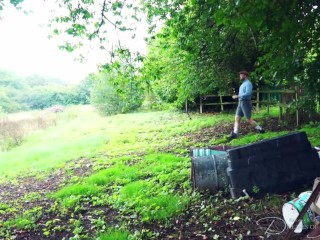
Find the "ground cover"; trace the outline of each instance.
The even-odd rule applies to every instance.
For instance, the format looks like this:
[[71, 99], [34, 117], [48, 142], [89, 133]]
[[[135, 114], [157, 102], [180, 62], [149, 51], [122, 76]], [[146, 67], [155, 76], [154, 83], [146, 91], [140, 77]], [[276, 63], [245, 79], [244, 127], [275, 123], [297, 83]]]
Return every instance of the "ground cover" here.
[[[5, 152], [0, 152], [1, 183], [0, 188], [0, 238], [7, 239], [232, 239], [262, 239], [267, 237], [264, 226], [258, 226], [255, 221], [266, 216], [281, 216], [281, 208], [284, 203], [294, 197], [298, 192], [292, 192], [282, 195], [271, 195], [261, 199], [249, 199], [245, 197], [237, 200], [231, 199], [227, 189], [213, 194], [193, 192], [190, 182], [190, 148], [227, 144], [237, 146], [276, 136], [295, 130], [294, 124], [279, 124], [275, 113], [269, 116], [264, 112], [256, 113], [257, 118], [267, 130], [266, 134], [258, 135], [248, 127], [244, 127], [240, 138], [226, 144], [226, 136], [232, 128], [233, 115], [224, 114], [191, 114], [191, 121], [185, 113], [170, 112], [137, 113], [107, 117], [100, 117], [92, 108], [71, 108], [58, 116], [57, 126], [30, 134], [22, 145]], [[319, 145], [319, 124], [313, 123], [298, 129], [306, 131], [312, 144]], [[282, 239], [275, 234], [267, 239]]]

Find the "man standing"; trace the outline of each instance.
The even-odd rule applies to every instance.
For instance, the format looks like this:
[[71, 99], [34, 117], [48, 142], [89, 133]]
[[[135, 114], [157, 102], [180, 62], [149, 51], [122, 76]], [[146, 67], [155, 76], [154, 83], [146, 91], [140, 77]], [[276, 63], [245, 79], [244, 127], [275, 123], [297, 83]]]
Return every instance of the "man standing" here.
[[252, 84], [250, 80], [248, 79], [249, 73], [246, 71], [242, 71], [238, 74], [240, 74], [240, 80], [243, 81], [241, 85], [240, 86], [238, 95], [233, 95], [232, 98], [235, 99], [239, 99], [238, 105], [236, 111], [235, 117], [234, 130], [233, 130], [228, 138], [230, 140], [236, 138], [237, 138], [239, 130], [240, 123], [241, 117], [245, 117], [247, 122], [254, 126], [257, 132], [262, 133], [266, 132], [265, 131], [262, 127], [257, 124], [251, 117], [252, 113], [252, 104], [251, 100], [252, 90]]

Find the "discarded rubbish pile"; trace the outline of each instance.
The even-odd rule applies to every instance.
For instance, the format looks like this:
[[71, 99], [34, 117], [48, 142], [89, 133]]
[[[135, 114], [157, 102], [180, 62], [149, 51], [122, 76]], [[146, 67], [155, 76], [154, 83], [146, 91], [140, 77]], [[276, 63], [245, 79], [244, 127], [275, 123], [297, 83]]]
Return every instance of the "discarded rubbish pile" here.
[[[245, 195], [252, 197], [261, 197], [268, 193], [283, 193], [288, 191], [295, 190], [310, 185], [314, 182], [314, 191], [320, 179], [320, 160], [318, 151], [312, 147], [305, 132], [295, 132], [286, 135], [243, 146], [230, 149], [217, 151], [213, 148], [201, 149], [193, 149], [191, 154], [192, 156], [192, 163], [191, 176], [194, 189], [203, 190], [207, 190], [213, 192], [229, 187], [232, 198], [238, 198]], [[282, 209], [283, 217], [289, 228], [295, 227], [294, 232], [299, 233], [313, 225], [320, 219], [320, 198], [318, 192], [316, 200], [310, 198], [312, 191], [302, 193], [295, 199], [284, 204]], [[301, 217], [298, 224], [293, 225], [300, 213]]]
[[278, 193], [285, 192], [302, 187], [306, 184], [311, 184], [316, 177], [320, 174], [320, 161], [319, 156], [316, 150], [312, 148], [305, 132], [299, 132], [263, 141], [242, 147], [232, 149], [228, 151], [228, 166], [227, 171], [230, 178], [231, 186], [231, 194], [234, 199], [243, 196], [243, 188], [247, 191], [249, 195], [253, 196], [257, 195], [261, 196], [267, 193]]
[[301, 233], [305, 230], [311, 230], [304, 239], [320, 239], [319, 223], [320, 213], [320, 183], [319, 185], [320, 179], [319, 177], [315, 179], [312, 191], [303, 192], [296, 198], [283, 205], [282, 210], [283, 217], [289, 229], [289, 231], [286, 236], [285, 240], [290, 240], [293, 232], [297, 233]]
[[228, 176], [226, 170], [227, 166], [227, 156], [226, 152], [208, 148], [208, 149], [193, 149], [192, 166], [191, 177], [193, 184], [193, 189], [203, 190], [207, 190], [211, 192], [215, 192], [215, 191], [223, 189], [228, 186], [229, 182]]
[[219, 154], [204, 152], [203, 156], [196, 156], [197, 149], [193, 149], [192, 166], [192, 172], [191, 174], [194, 188], [201, 190], [208, 190], [212, 192], [226, 187], [230, 188], [232, 198], [238, 198], [247, 194], [254, 197], [260, 197], [268, 193], [282, 193], [302, 187], [307, 184], [311, 184], [315, 178], [319, 176], [320, 170], [320, 161], [318, 153], [311, 145], [305, 132], [296, 132], [279, 137], [273, 138], [255, 143], [218, 152]]

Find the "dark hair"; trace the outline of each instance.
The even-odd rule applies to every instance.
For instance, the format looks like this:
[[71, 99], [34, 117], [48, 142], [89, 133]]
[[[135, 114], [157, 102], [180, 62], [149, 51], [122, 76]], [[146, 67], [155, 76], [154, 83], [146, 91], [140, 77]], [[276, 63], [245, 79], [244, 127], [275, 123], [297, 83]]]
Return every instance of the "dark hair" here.
[[246, 71], [240, 71], [239, 74], [245, 74], [243, 75], [249, 76], [249, 73]]

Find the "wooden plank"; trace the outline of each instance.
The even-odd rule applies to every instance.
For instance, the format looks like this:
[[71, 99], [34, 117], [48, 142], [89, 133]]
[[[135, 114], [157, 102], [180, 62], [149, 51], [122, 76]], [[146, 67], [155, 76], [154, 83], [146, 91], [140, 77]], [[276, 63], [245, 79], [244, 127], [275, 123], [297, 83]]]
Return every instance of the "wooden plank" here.
[[[295, 90], [259, 90], [259, 93], [295, 93]], [[258, 91], [254, 90], [251, 92], [255, 93]]]
[[[237, 102], [226, 102], [220, 103], [221, 102], [217, 103], [202, 103], [202, 106], [213, 106], [218, 105], [216, 106], [221, 105], [235, 105], [239, 103]], [[268, 104], [268, 102], [264, 101], [259, 101], [259, 104]], [[272, 103], [271, 101], [271, 103], [269, 102], [270, 105], [277, 105], [277, 102]], [[257, 101], [252, 101], [252, 103], [257, 103]]]
[[[225, 96], [223, 95], [203, 95], [200, 97], [204, 98], [211, 97], [216, 97]], [[227, 94], [226, 96], [228, 96]]]
[[[263, 93], [296, 93], [296, 91], [294, 90], [253, 90], [252, 93], [258, 93], [256, 92]], [[227, 95], [211, 94], [209, 95], [203, 95], [200, 97], [213, 97], [228, 96], [232, 96], [232, 94], [228, 95]]]
[[[273, 102], [263, 101], [259, 101], [259, 104], [264, 104], [268, 105], [266, 104], [273, 105], [277, 105], [278, 102]], [[256, 103], [258, 101], [253, 100], [252, 103]]]
[[202, 105], [208, 105], [206, 106], [215, 105], [227, 105], [238, 104], [238, 102], [227, 102], [219, 103], [221, 102], [217, 103], [202, 103]]

